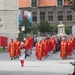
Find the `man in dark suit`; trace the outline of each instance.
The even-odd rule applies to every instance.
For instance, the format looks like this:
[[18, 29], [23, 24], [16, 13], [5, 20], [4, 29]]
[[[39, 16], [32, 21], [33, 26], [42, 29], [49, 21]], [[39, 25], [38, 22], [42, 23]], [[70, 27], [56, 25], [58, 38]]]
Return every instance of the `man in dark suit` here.
[[74, 72], [71, 74], [67, 74], [70, 75], [75, 75], [75, 60], [74, 62], [70, 62], [70, 65], [71, 63], [74, 67]]

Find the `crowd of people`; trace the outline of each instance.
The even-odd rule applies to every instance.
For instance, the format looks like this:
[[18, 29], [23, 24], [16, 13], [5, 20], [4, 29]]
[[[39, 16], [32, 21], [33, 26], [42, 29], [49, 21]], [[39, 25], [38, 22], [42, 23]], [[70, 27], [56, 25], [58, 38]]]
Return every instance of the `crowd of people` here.
[[63, 59], [67, 59], [71, 54], [72, 56], [72, 53], [75, 49], [75, 38], [72, 36], [68, 36], [67, 38], [63, 37], [52, 36], [52, 37], [49, 36], [39, 41], [36, 46], [36, 53], [37, 59], [41, 60], [42, 58], [48, 55], [49, 55], [50, 52], [57, 53], [55, 52], [60, 51], [60, 57]]
[[9, 57], [10, 55], [11, 60], [18, 58], [20, 58], [21, 66], [24, 66], [24, 57], [25, 59], [28, 55], [29, 57], [32, 52], [32, 48], [34, 44], [34, 42], [31, 36], [29, 35], [28, 34], [26, 39], [23, 39], [25, 40], [20, 42], [18, 39], [19, 38], [16, 38], [16, 42], [15, 40], [14, 42], [12, 38], [11, 40], [8, 47]]
[[10, 41], [8, 49], [11, 60], [15, 59], [19, 57], [20, 57], [22, 67], [24, 63], [24, 58], [26, 58], [26, 57], [31, 55], [32, 53], [32, 48], [35, 47], [35, 53], [36, 57], [38, 60], [42, 60], [42, 58], [46, 58], [51, 52], [54, 53], [58, 52], [59, 50], [60, 52], [60, 56], [62, 59], [66, 59], [71, 55], [72, 55], [73, 50], [74, 52], [75, 46], [75, 38], [72, 36], [68, 36], [67, 38], [63, 37], [58, 37], [54, 35], [52, 36], [48, 35], [47, 37], [36, 37], [38, 36], [31, 37], [29, 33], [25, 39], [23, 39], [25, 40], [21, 42], [17, 39], [19, 38], [16, 38], [16, 42], [15, 40], [14, 42], [12, 38], [11, 41]]

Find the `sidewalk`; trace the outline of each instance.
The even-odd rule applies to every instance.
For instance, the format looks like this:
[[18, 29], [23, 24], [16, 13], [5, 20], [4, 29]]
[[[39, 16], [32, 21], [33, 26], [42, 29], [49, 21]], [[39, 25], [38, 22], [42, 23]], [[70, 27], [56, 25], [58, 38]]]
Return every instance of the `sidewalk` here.
[[[65, 60], [67, 61], [63, 60], [59, 60], [55, 61], [57, 60], [45, 61], [25, 61], [25, 67], [21, 67], [20, 64], [19, 60], [10, 60], [8, 61], [0, 61], [0, 71], [27, 71], [36, 72], [34, 71], [39, 72], [39, 71], [44, 72], [50, 72], [63, 73], [72, 73], [73, 71], [73, 67], [70, 63], [69, 65], [70, 60]], [[74, 60], [71, 60], [72, 63]]]

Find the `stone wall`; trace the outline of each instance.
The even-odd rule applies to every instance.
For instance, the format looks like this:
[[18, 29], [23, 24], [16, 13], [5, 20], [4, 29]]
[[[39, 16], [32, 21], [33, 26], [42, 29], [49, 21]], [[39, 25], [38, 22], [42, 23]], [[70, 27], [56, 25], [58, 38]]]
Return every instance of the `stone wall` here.
[[14, 39], [18, 37], [17, 33], [18, 35], [18, 0], [0, 0], [0, 15], [2, 22], [1, 20], [1, 24], [3, 24], [2, 28], [1, 26], [0, 29], [0, 36], [7, 36], [9, 40], [12, 38]]

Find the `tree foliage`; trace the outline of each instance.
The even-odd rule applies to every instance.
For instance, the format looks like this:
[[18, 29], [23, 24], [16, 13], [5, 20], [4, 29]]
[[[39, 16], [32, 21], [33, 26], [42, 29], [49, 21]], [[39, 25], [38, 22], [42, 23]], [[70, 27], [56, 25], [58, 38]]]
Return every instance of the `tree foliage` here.
[[37, 34], [38, 28], [37, 26], [33, 26], [32, 28], [33, 32], [33, 34]]
[[49, 21], [44, 20], [42, 21], [41, 21], [38, 27], [39, 31], [43, 33], [48, 32], [50, 32], [50, 23], [47, 22]]
[[53, 32], [56, 33], [58, 33], [58, 26], [57, 28], [58, 24], [56, 24], [53, 28]]
[[28, 19], [24, 17], [23, 20], [20, 21], [20, 25], [19, 29], [21, 33], [21, 27], [24, 26], [25, 26], [25, 31], [22, 32], [27, 33], [29, 33], [31, 30], [31, 24]]
[[70, 34], [72, 33], [72, 29], [68, 26], [65, 26], [65, 33], [69, 35]]
[[75, 10], [75, 0], [64, 0], [67, 1], [69, 5], [72, 10]]

